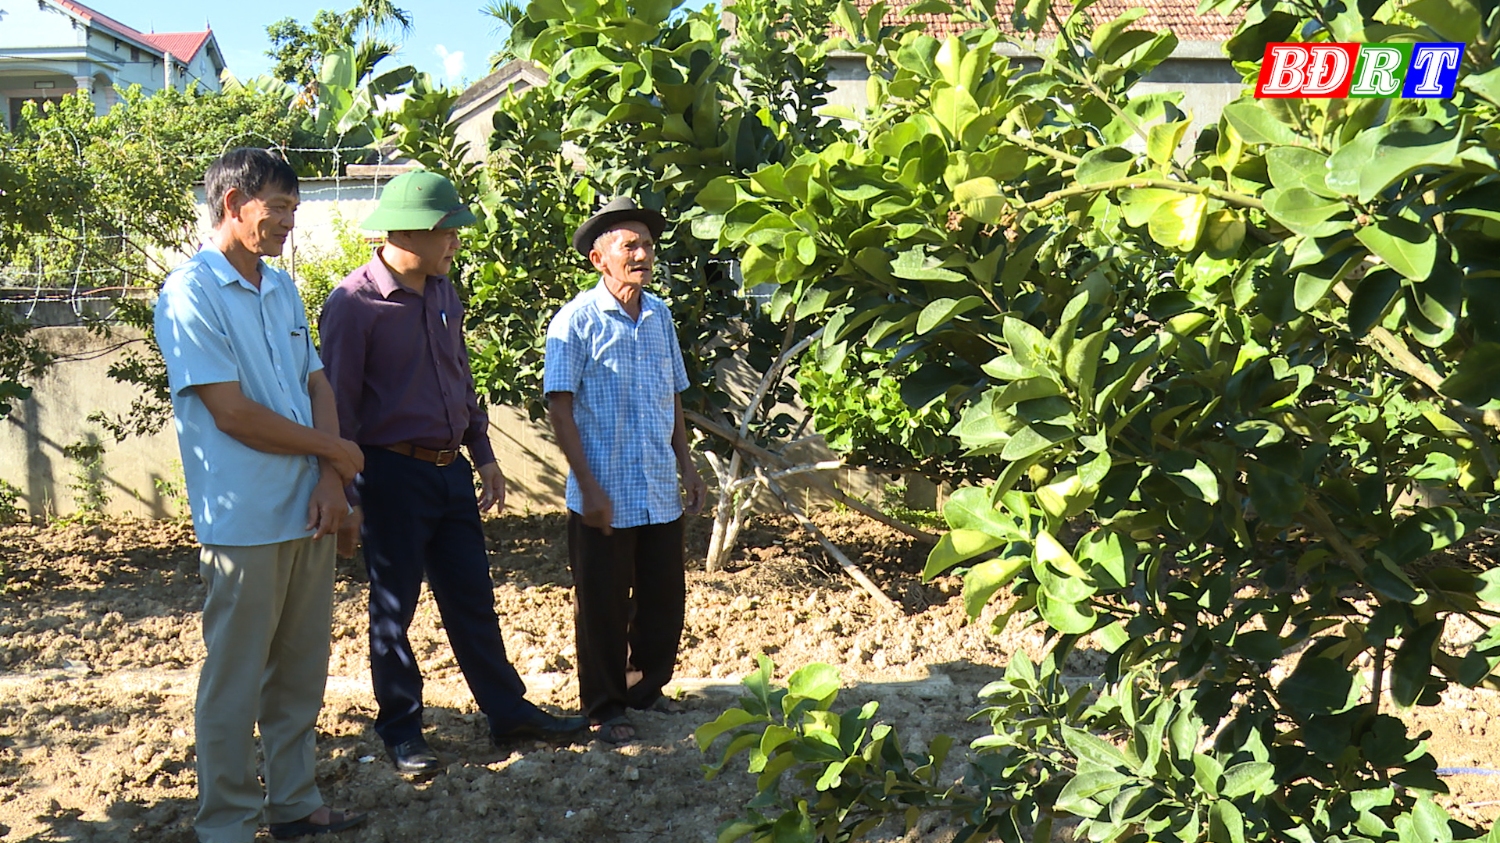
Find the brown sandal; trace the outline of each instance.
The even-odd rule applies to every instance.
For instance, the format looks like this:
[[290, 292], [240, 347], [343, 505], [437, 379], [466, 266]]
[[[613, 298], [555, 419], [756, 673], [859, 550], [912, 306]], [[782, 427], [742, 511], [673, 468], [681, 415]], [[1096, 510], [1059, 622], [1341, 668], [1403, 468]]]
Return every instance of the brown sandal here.
[[636, 731], [634, 726], [625, 716], [621, 715], [611, 719], [590, 725], [590, 731], [595, 737], [608, 743], [618, 745], [633, 742], [636, 738]]

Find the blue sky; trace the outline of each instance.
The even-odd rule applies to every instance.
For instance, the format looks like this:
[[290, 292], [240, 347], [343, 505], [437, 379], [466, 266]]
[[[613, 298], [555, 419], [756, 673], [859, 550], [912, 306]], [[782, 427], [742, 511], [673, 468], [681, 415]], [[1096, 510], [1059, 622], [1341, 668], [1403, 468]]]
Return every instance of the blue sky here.
[[[285, 17], [292, 17], [307, 25], [319, 7], [343, 10], [354, 5], [354, 1], [311, 4], [294, 0], [243, 0], [220, 4], [196, 5], [174, 0], [80, 0], [83, 4], [143, 32], [203, 31], [206, 14], [231, 72], [244, 79], [269, 71], [272, 62], [264, 54], [269, 45], [265, 27]], [[414, 28], [394, 61], [428, 72], [449, 85], [476, 81], [487, 74], [489, 55], [501, 45], [495, 20], [481, 13], [482, 0], [397, 0], [397, 6], [411, 13]]]

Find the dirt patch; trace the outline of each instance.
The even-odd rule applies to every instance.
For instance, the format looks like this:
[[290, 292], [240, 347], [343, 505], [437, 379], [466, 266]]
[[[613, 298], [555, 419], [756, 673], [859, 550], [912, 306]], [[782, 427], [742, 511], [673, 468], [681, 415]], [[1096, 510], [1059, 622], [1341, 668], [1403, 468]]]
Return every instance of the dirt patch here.
[[[339, 561], [329, 688], [319, 726], [319, 780], [329, 801], [371, 811], [372, 820], [352, 841], [705, 841], [754, 794], [752, 777], [737, 771], [706, 782], [692, 732], [735, 701], [734, 680], [753, 669], [756, 653], [770, 653], [781, 674], [819, 660], [841, 667], [849, 705], [878, 698], [883, 719], [898, 726], [912, 747], [943, 731], [968, 741], [986, 730], [968, 721], [978, 689], [997, 676], [1012, 651], [1040, 652], [1042, 638], [1013, 629], [995, 638], [986, 622], [966, 623], [955, 577], [922, 585], [917, 576], [927, 551], [900, 534], [854, 516], [830, 513], [819, 524], [904, 610], [900, 616], [883, 615], [790, 520], [763, 520], [745, 531], [731, 571], [713, 574], [690, 569], [687, 620], [678, 675], [689, 692], [686, 715], [636, 714], [641, 742], [618, 748], [595, 742], [562, 747], [535, 744], [495, 751], [448, 648], [434, 604], [424, 595], [410, 634], [427, 681], [427, 734], [449, 769], [427, 782], [408, 782], [393, 772], [372, 729], [374, 706], [368, 680], [364, 574], [361, 564]], [[97, 526], [15, 527], [0, 530], [0, 836], [7, 840], [190, 842], [195, 795], [191, 697], [202, 652], [198, 613], [203, 596], [191, 528], [180, 522], [119, 521]], [[510, 657], [529, 682], [531, 699], [554, 710], [577, 710], [569, 576], [562, 515], [497, 518], [487, 523], [498, 609]], [[1443, 766], [1500, 767], [1492, 750], [1500, 716], [1493, 693], [1464, 691], [1413, 716], [1435, 733], [1430, 743]], [[1455, 778], [1450, 805], [1472, 820], [1492, 818], [1500, 780], [1470, 774]], [[689, 528], [689, 558], [703, 559], [709, 523], [701, 518]]]

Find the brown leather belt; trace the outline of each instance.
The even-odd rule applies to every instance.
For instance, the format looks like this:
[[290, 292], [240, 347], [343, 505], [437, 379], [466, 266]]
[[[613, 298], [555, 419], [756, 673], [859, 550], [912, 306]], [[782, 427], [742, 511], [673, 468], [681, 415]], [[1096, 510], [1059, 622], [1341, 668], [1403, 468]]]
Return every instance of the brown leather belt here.
[[454, 462], [461, 452], [457, 449], [445, 450], [435, 450], [404, 442], [383, 446], [386, 449], [400, 454], [432, 463], [440, 467], [446, 466]]

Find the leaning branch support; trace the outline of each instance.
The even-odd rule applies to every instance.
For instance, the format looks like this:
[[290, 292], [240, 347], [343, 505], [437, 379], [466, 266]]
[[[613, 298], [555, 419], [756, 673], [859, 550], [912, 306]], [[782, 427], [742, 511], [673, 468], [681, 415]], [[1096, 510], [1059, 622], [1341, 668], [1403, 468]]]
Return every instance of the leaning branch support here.
[[[809, 483], [835, 500], [872, 519], [929, 544], [936, 544], [940, 537], [894, 518], [849, 495], [826, 479], [810, 472], [806, 477]], [[789, 460], [759, 446], [712, 419], [694, 411], [684, 410], [685, 418], [700, 429], [724, 439], [731, 443], [733, 447], [767, 466], [783, 470], [794, 467]]]
[[775, 480], [766, 475], [762, 467], [757, 466], [756, 473], [780, 502], [784, 509], [796, 519], [801, 526], [817, 539], [827, 553], [839, 564], [841, 568], [871, 596], [874, 601], [888, 613], [900, 614], [899, 607], [856, 565], [837, 547], [826, 536], [789, 497]]

